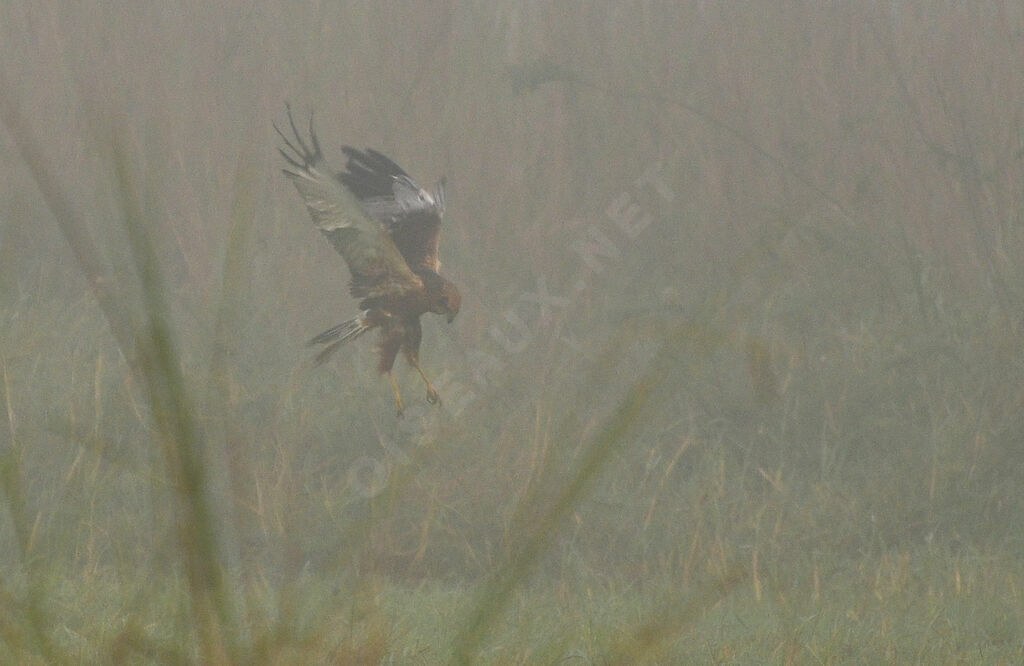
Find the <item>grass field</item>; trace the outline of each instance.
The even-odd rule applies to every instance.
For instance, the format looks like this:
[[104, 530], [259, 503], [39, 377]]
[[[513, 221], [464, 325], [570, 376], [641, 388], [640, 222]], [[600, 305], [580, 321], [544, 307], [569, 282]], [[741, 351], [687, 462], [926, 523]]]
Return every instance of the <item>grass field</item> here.
[[[291, 6], [270, 1], [247, 8], [38, 4], [4, 9], [0, 35], [0, 419], [0, 663], [478, 664], [1021, 663], [1024, 659], [1024, 144], [1024, 74], [1018, 64], [1024, 14], [1014, 3], [837, 3], [830, 6], [679, 3], [671, 8], [496, 4]], [[312, 107], [327, 158], [340, 168], [341, 142], [381, 148], [427, 183], [446, 172], [450, 186], [441, 258], [466, 299], [454, 325], [425, 316], [423, 362], [445, 401], [429, 407], [416, 372], [398, 371], [408, 410], [396, 420], [388, 382], [375, 373], [372, 343], [358, 342], [318, 369], [302, 341], [354, 313], [341, 261], [315, 231], [280, 168], [271, 122], [283, 120], [285, 99], [303, 116]]]

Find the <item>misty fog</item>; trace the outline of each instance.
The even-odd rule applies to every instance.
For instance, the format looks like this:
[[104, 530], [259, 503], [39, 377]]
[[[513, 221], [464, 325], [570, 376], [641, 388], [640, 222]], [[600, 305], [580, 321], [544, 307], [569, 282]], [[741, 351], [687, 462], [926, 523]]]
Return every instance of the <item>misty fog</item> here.
[[[2, 663], [1014, 663], [1024, 658], [1024, 268], [1024, 7], [1014, 2], [775, 2], [104, 3], [7, 2], [0, 12], [0, 655]], [[424, 314], [420, 362], [442, 400], [429, 405], [419, 374], [400, 357], [395, 374], [407, 411], [398, 419], [388, 377], [378, 374], [374, 332], [346, 345], [319, 367], [307, 340], [359, 311], [344, 261], [319, 232], [282, 168], [288, 103], [302, 132], [313, 122], [328, 165], [344, 168], [343, 145], [382, 151], [425, 187], [447, 180], [439, 260], [463, 296], [457, 319]]]

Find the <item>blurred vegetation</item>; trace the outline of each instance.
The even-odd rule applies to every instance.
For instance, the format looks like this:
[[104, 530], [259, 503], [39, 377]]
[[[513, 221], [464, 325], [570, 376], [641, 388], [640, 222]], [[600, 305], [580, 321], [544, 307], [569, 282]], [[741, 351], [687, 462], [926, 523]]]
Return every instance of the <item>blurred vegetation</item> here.
[[[1020, 67], [1024, 8], [1000, 2], [567, 4], [392, 3], [250, 4], [15, 3], [0, 10], [0, 398], [0, 661], [15, 663], [840, 663], [1018, 663], [1024, 656], [1024, 346], [1024, 71]], [[422, 360], [446, 401], [441, 409], [426, 406], [416, 373], [398, 372], [409, 410], [399, 422], [367, 342], [314, 370], [302, 341], [354, 312], [341, 261], [315, 231], [284, 177], [270, 122], [283, 118], [284, 101], [314, 111], [327, 158], [341, 167], [341, 143], [380, 148], [426, 183], [447, 174], [450, 192], [441, 258], [466, 299], [454, 325], [426, 316]]]

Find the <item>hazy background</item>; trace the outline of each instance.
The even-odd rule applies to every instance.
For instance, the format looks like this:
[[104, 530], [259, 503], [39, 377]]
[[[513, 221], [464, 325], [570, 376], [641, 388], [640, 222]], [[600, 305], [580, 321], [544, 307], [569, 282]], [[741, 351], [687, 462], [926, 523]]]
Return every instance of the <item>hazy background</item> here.
[[[1020, 651], [1024, 474], [1024, 216], [1024, 8], [1013, 2], [864, 2], [835, 3], [560, 3], [8, 2], [0, 10], [0, 81], [6, 114], [0, 136], [0, 353], [4, 404], [0, 442], [7, 510], [0, 512], [0, 562], [5, 600], [32, 599], [76, 637], [53, 640], [85, 655], [110, 654], [127, 616], [180, 612], [154, 581], [173, 580], [183, 558], [172, 487], [132, 342], [149, 305], [132, 232], [154, 244], [174, 350], [199, 429], [224, 570], [244, 593], [243, 608], [274, 607], [294, 580], [384, 580], [387, 589], [418, 590], [428, 582], [466, 591], [508, 565], [542, 525], [536, 564], [515, 581], [558, 591], [558, 604], [576, 611], [596, 590], [642, 589], [652, 581], [683, 596], [704, 580], [740, 580], [724, 589], [792, 619], [838, 594], [837, 627], [878, 601], [891, 624], [921, 615], [912, 636], [928, 636], [931, 610], [908, 611], [919, 598], [964, 603], [968, 594], [987, 610], [947, 620], [963, 639]], [[463, 292], [462, 312], [453, 325], [425, 315], [422, 363], [446, 401], [440, 409], [426, 405], [421, 381], [399, 361], [407, 418], [396, 420], [388, 382], [376, 374], [371, 341], [360, 341], [315, 370], [304, 340], [356, 312], [341, 259], [313, 228], [299, 197], [283, 175], [271, 122], [284, 123], [289, 100], [302, 127], [312, 110], [327, 160], [342, 168], [341, 144], [381, 149], [426, 185], [448, 175], [448, 209], [442, 236], [442, 270]], [[899, 641], [879, 628], [849, 642]], [[328, 619], [338, 606], [328, 598], [310, 613]], [[64, 215], [45, 189], [60, 192], [75, 215]], [[884, 605], [889, 584], [902, 595], [898, 611]], [[87, 246], [95, 263], [83, 273], [80, 262]], [[866, 607], [847, 600], [863, 588]]]

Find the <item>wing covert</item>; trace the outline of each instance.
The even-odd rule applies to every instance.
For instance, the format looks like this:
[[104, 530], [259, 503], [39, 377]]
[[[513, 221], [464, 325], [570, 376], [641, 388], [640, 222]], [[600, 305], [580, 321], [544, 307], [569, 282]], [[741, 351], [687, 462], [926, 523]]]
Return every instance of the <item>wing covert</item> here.
[[437, 272], [440, 267], [438, 255], [440, 228], [445, 202], [445, 182], [443, 178], [432, 192], [422, 188], [399, 166], [389, 158], [371, 148], [363, 152], [346, 145], [343, 150], [347, 157], [346, 171], [338, 174], [338, 178], [357, 198], [368, 216], [386, 225], [391, 238], [413, 272], [425, 269]]
[[302, 138], [294, 122], [290, 107], [286, 107], [293, 136], [291, 140], [274, 124], [275, 128], [287, 147], [279, 151], [292, 168], [282, 170], [290, 178], [303, 199], [314, 223], [343, 257], [350, 270], [352, 295], [360, 298], [396, 295], [412, 289], [422, 288], [422, 282], [412, 271], [385, 227], [381, 222], [368, 216], [356, 196], [327, 166], [314, 131], [311, 114], [309, 131], [310, 141], [308, 145]]

